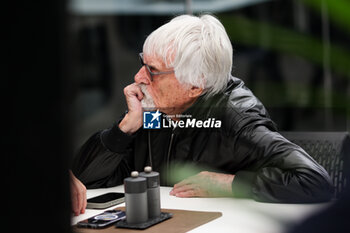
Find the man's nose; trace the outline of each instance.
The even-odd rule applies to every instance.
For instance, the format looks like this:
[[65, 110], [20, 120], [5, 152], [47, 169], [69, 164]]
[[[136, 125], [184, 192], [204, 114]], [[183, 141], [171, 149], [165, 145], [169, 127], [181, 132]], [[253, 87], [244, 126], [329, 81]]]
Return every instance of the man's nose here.
[[135, 76], [134, 79], [136, 83], [141, 84], [146, 84], [146, 85], [150, 84], [150, 79], [149, 79], [147, 71], [145, 66], [143, 66], [138, 72]]

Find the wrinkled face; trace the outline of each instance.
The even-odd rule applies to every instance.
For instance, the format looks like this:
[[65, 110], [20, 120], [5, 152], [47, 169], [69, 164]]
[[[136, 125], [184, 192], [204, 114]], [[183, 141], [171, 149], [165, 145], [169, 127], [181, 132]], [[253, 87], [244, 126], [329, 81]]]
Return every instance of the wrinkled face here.
[[[188, 85], [184, 85], [179, 83], [175, 76], [175, 73], [155, 75], [153, 77], [153, 81], [151, 81], [151, 76], [146, 67], [144, 65], [138, 72], [135, 76], [135, 82], [140, 85], [141, 89], [145, 95], [142, 103], [144, 107], [150, 107], [152, 104], [152, 99], [156, 109], [159, 109], [163, 112], [167, 114], [174, 114], [183, 112], [193, 101], [193, 98], [190, 97], [190, 90]], [[155, 56], [148, 56], [145, 54], [143, 58], [145, 64], [147, 64], [152, 72], [162, 72], [171, 71], [172, 69], [167, 68], [160, 58]]]

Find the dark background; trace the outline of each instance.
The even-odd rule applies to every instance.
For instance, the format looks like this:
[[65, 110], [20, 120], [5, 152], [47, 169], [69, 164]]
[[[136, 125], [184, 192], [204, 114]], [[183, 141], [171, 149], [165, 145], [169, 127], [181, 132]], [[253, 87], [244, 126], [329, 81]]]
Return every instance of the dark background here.
[[2, 3], [1, 71], [1, 106], [2, 124], [1, 179], [2, 203], [1, 210], [2, 214], [1, 223], [2, 232], [70, 232], [70, 220], [71, 216], [68, 174], [69, 160], [73, 156], [72, 147], [71, 103], [73, 96], [69, 66], [69, 58], [67, 24], [69, 20], [66, 10], [66, 2], [62, 0], [53, 0], [49, 1], [6, 1]]

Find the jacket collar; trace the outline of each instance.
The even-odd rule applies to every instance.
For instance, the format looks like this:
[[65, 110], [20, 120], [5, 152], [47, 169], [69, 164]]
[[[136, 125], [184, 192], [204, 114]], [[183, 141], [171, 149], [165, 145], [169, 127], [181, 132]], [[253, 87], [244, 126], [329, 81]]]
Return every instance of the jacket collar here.
[[219, 117], [222, 110], [226, 105], [228, 99], [230, 95], [233, 90], [237, 85], [236, 78], [235, 78], [231, 76], [229, 81], [225, 89], [221, 92], [212, 96], [208, 97], [205, 95], [200, 96], [193, 105], [188, 108], [183, 114], [184, 115], [190, 115], [194, 118], [199, 119], [205, 119]]

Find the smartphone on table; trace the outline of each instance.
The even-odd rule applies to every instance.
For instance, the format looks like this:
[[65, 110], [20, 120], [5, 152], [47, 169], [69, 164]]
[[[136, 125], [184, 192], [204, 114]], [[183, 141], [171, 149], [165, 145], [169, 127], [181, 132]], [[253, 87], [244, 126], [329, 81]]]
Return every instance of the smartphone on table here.
[[118, 210], [108, 210], [100, 214], [94, 216], [85, 220], [78, 222], [77, 225], [78, 227], [93, 228], [103, 228], [108, 226], [116, 222], [125, 218], [126, 216], [124, 211]]
[[123, 203], [125, 199], [124, 197], [124, 193], [111, 192], [102, 195], [87, 199], [87, 207], [85, 208], [92, 209], [104, 209], [118, 204]]

